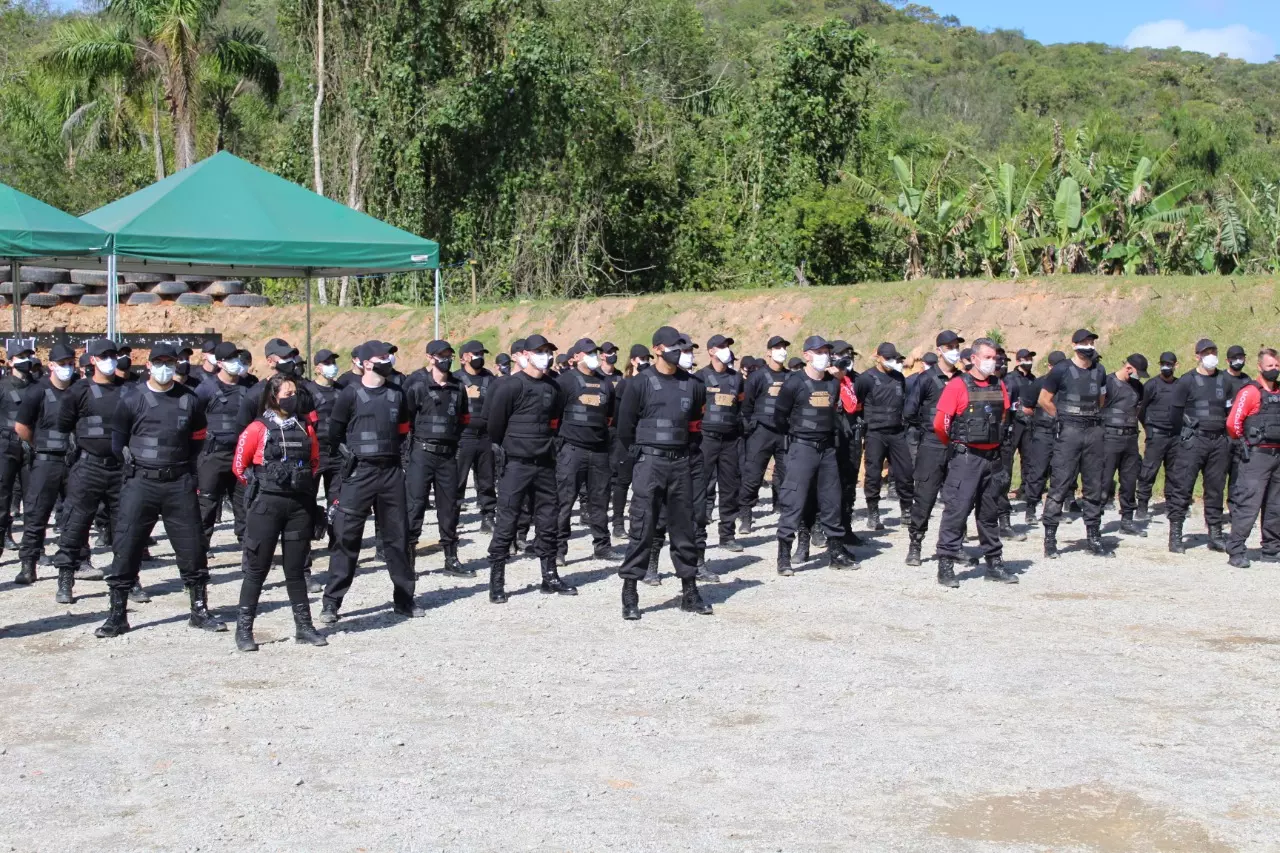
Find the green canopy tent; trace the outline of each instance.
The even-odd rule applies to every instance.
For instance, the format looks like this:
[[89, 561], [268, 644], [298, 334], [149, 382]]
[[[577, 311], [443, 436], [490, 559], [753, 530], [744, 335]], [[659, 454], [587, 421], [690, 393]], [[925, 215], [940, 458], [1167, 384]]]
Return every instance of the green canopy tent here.
[[21, 265], [23, 261], [64, 267], [66, 258], [95, 256], [110, 249], [110, 236], [101, 229], [0, 183], [0, 259], [8, 259], [11, 266], [10, 278], [14, 284], [13, 297], [13, 325], [15, 338], [21, 336]]
[[230, 276], [302, 277], [306, 279], [308, 360], [310, 356], [311, 278], [438, 269], [439, 244], [387, 224], [270, 173], [226, 152], [221, 152], [154, 184], [85, 215], [82, 220], [112, 235], [112, 252], [97, 260], [108, 270], [108, 335], [116, 334], [116, 273], [121, 271]]

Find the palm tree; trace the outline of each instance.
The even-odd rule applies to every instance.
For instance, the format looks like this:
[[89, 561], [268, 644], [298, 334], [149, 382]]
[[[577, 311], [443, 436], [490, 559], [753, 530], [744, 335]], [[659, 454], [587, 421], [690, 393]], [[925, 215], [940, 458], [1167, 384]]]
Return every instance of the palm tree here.
[[201, 84], [203, 99], [214, 113], [217, 127], [215, 151], [225, 150], [227, 132], [233, 123], [235, 101], [254, 90], [269, 104], [275, 104], [279, 91], [279, 75], [266, 43], [264, 34], [252, 28], [237, 27], [218, 35], [206, 57], [202, 71]]
[[175, 166], [180, 170], [196, 161], [196, 109], [203, 79], [210, 74], [241, 78], [265, 93], [278, 91], [280, 71], [260, 32], [246, 27], [224, 31], [215, 24], [223, 0], [108, 0], [105, 7], [109, 23], [80, 19], [59, 28], [46, 62], [56, 70], [94, 80], [115, 76], [141, 86], [147, 81], [159, 81], [173, 126]]
[[1053, 164], [1052, 158], [1044, 157], [1026, 181], [1019, 186], [1016, 166], [1001, 161], [995, 169], [973, 157], [981, 172], [979, 180], [973, 184], [969, 196], [971, 206], [980, 209], [987, 233], [986, 247], [989, 252], [1000, 252], [1003, 256], [1005, 270], [1014, 278], [1031, 270], [1028, 251], [1037, 247], [1035, 241], [1042, 215], [1039, 203], [1039, 192]]

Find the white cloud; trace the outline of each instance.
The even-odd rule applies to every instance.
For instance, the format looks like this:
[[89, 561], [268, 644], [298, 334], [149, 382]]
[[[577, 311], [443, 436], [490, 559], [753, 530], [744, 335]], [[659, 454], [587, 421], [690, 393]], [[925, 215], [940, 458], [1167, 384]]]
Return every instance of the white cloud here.
[[1162, 48], [1177, 47], [1190, 51], [1200, 52], [1214, 56], [1221, 54], [1251, 62], [1269, 62], [1277, 51], [1272, 37], [1251, 30], [1243, 25], [1234, 25], [1216, 29], [1190, 29], [1184, 21], [1171, 19], [1144, 24], [1133, 29], [1124, 41], [1124, 46], [1130, 48], [1139, 47]]

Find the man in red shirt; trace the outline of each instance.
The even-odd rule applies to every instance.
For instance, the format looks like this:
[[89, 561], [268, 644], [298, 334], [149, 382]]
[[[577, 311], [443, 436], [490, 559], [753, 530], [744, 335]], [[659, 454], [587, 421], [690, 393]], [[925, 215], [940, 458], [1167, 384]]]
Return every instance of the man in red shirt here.
[[941, 493], [945, 508], [940, 522], [936, 550], [938, 562], [938, 583], [948, 587], [959, 587], [954, 572], [954, 561], [960, 557], [967, 517], [976, 509], [977, 528], [987, 563], [987, 580], [1016, 584], [1019, 579], [1006, 570], [1002, 557], [1002, 543], [998, 533], [999, 498], [1009, 484], [1001, 459], [1001, 441], [1005, 414], [1009, 407], [1008, 395], [1002, 383], [995, 377], [997, 345], [991, 339], [981, 338], [973, 343], [970, 369], [948, 381], [938, 401], [933, 422], [933, 430], [940, 441], [951, 450], [946, 480]]
[[1242, 440], [1242, 451], [1237, 476], [1233, 478], [1229, 499], [1231, 514], [1231, 529], [1226, 545], [1230, 565], [1239, 568], [1249, 568], [1246, 541], [1260, 513], [1262, 517], [1262, 552], [1267, 559], [1280, 558], [1280, 357], [1274, 348], [1264, 348], [1258, 355], [1259, 378], [1242, 386], [1236, 394], [1225, 426], [1231, 439]]

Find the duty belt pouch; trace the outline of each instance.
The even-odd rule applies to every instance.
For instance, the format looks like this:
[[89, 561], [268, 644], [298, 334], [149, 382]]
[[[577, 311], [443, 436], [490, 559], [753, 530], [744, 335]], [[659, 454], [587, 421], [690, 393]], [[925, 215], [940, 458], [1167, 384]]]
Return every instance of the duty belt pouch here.
[[1194, 418], [1184, 416], [1184, 423], [1180, 433], [1180, 440], [1185, 442], [1190, 440], [1195, 437], [1197, 429], [1199, 425], [1199, 420]]

